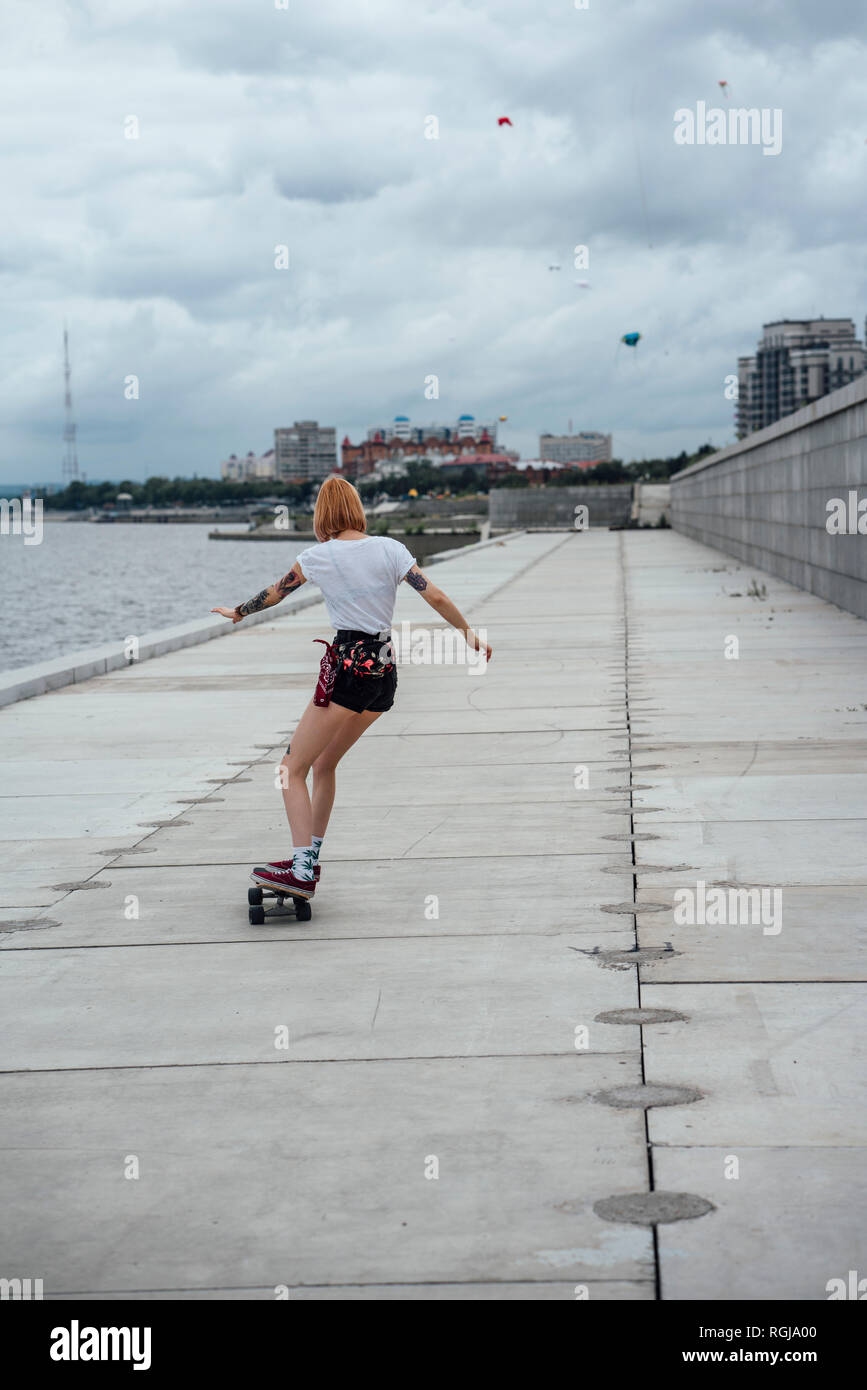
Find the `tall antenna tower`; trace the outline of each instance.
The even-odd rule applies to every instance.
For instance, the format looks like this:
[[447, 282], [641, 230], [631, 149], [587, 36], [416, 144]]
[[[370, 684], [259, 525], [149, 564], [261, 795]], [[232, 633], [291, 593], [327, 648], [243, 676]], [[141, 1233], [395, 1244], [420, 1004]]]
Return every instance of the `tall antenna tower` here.
[[65, 323], [63, 337], [64, 347], [65, 419], [63, 436], [64, 444], [64, 451], [62, 465], [63, 482], [67, 483], [79, 477], [76, 440], [76, 426], [73, 418], [70, 379], [71, 373], [70, 369], [67, 328]]

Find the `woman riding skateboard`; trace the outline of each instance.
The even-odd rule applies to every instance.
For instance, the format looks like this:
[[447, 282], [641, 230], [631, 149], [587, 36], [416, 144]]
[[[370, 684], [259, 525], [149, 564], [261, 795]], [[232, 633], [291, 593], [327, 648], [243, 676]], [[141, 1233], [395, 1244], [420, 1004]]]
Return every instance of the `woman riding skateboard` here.
[[[491, 657], [491, 647], [478, 638], [452, 601], [420, 571], [407, 547], [392, 537], [366, 535], [366, 518], [359, 493], [346, 479], [332, 475], [322, 483], [314, 509], [314, 530], [318, 542], [301, 552], [287, 575], [234, 609], [221, 607], [211, 610], [237, 623], [249, 614], [275, 605], [309, 580], [320, 587], [336, 636], [322, 658], [316, 693], [301, 717], [281, 765], [284, 803], [293, 839], [293, 858], [254, 868], [253, 882], [296, 896], [312, 899], [319, 876], [319, 855], [334, 801], [337, 764], [371, 724], [392, 707], [398, 682], [391, 640], [391, 629], [398, 584], [405, 580], [444, 619], [464, 636], [470, 647]], [[307, 774], [313, 769], [313, 801], [307, 790]]]

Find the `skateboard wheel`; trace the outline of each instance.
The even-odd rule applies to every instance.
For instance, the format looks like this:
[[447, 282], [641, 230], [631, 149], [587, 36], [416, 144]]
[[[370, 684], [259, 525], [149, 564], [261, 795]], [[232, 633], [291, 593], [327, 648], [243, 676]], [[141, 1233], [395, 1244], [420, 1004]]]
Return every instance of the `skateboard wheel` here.
[[263, 891], [261, 887], [250, 887], [248, 890], [248, 904], [251, 906], [261, 905], [263, 900]]
[[249, 907], [249, 921], [251, 925], [260, 926], [264, 924], [265, 920], [265, 912], [263, 906], [258, 905]]
[[296, 920], [301, 921], [309, 921], [312, 916], [312, 910], [309, 901], [302, 899], [295, 899], [295, 904]]

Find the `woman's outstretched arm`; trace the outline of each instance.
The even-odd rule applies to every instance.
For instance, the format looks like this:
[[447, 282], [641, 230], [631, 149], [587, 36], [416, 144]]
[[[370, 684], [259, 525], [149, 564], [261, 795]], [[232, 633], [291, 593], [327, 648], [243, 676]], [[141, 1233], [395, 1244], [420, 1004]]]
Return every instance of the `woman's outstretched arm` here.
[[405, 582], [417, 591], [434, 610], [452, 626], [462, 633], [468, 645], [474, 650], [486, 652], [486, 661], [491, 660], [492, 648], [487, 642], [482, 642], [455, 605], [442, 590], [423, 574], [417, 565], [413, 565], [404, 578]]
[[296, 561], [291, 570], [273, 585], [233, 609], [225, 607], [217, 607], [211, 610], [237, 623], [249, 614], [275, 605], [307, 581]]

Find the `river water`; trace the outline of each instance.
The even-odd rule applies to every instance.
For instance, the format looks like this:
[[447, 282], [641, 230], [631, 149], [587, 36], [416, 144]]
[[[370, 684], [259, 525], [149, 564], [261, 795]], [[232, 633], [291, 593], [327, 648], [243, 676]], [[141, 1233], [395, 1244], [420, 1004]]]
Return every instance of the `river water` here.
[[41, 544], [26, 545], [22, 535], [0, 534], [0, 600], [3, 604], [0, 631], [0, 672], [190, 620], [208, 617], [211, 607], [236, 605], [276, 580], [289, 569], [296, 554], [310, 544], [310, 540], [248, 541], [208, 540], [209, 525], [98, 524], [45, 521]]

